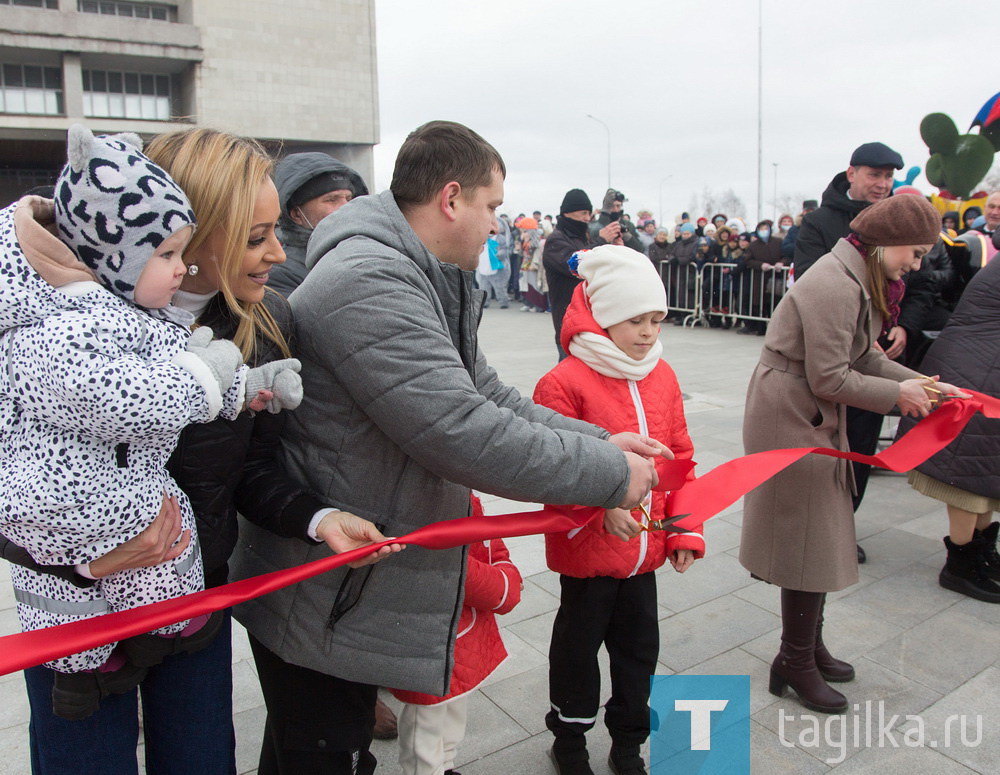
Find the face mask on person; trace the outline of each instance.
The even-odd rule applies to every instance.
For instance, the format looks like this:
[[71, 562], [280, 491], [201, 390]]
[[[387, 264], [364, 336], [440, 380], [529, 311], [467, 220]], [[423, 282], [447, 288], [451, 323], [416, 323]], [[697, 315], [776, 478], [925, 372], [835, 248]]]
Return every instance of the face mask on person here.
[[762, 240], [767, 240], [770, 236], [770, 229], [766, 228], [762, 228], [757, 230], [757, 236]]

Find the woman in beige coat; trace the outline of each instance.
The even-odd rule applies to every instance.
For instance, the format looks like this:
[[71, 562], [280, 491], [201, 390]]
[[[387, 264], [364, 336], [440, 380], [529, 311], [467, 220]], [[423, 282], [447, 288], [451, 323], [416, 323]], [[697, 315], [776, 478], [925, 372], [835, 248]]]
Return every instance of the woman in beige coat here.
[[[883, 414], [897, 404], [904, 414], [925, 416], [931, 408], [931, 387], [946, 393], [958, 392], [949, 385], [923, 380], [920, 375], [888, 359], [875, 342], [884, 326], [894, 324], [901, 292], [900, 277], [915, 267], [937, 239], [941, 216], [924, 198], [903, 194], [870, 206], [851, 222], [853, 234], [839, 242], [792, 288], [776, 309], [748, 390], [743, 433], [746, 453], [793, 447], [825, 447], [848, 451], [845, 420], [847, 404]], [[829, 655], [821, 640], [824, 595], [858, 582], [856, 542], [851, 496], [853, 484], [850, 464], [843, 460], [811, 454], [745, 496], [740, 562], [756, 577], [780, 586], [783, 629], [781, 648], [771, 668], [770, 691], [781, 697], [789, 684], [807, 707], [823, 712], [842, 712], [848, 700], [826, 683], [853, 680], [854, 667]]]

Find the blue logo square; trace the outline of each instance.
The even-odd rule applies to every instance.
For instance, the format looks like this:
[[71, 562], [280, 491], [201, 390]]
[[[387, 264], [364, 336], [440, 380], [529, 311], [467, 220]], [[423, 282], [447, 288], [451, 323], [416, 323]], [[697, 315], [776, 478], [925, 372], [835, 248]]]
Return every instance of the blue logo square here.
[[750, 771], [750, 677], [745, 675], [685, 675], [665, 676], [653, 675], [651, 679], [652, 738], [651, 743], [651, 775], [744, 775]]

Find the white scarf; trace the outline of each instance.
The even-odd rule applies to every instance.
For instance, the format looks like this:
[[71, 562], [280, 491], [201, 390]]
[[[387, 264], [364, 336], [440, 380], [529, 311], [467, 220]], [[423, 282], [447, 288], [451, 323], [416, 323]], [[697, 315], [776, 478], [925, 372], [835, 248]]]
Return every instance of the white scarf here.
[[569, 345], [570, 353], [585, 363], [596, 372], [612, 378], [640, 381], [650, 374], [659, 362], [662, 351], [662, 343], [657, 339], [643, 360], [635, 360], [622, 351], [610, 338], [590, 332], [581, 332], [574, 335]]

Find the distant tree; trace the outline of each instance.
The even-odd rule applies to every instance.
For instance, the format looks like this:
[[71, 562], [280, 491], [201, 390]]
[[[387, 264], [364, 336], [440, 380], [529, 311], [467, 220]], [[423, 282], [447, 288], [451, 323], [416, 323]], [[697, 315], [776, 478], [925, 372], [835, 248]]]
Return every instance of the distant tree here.
[[720, 212], [725, 213], [729, 218], [737, 217], [742, 219], [746, 219], [746, 206], [742, 199], [738, 196], [731, 187], [723, 193], [718, 202], [718, 207], [712, 212]]
[[693, 220], [702, 215], [709, 217], [715, 213], [722, 212], [731, 218], [735, 216], [745, 220], [746, 214], [746, 207], [743, 201], [731, 187], [719, 192], [705, 186], [700, 195], [692, 194], [689, 205], [688, 211], [691, 215]]

